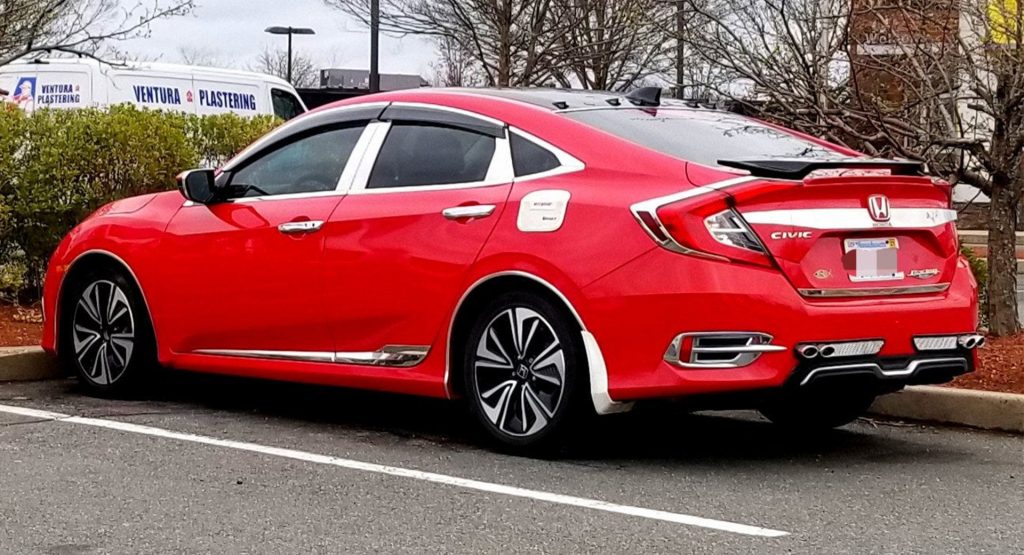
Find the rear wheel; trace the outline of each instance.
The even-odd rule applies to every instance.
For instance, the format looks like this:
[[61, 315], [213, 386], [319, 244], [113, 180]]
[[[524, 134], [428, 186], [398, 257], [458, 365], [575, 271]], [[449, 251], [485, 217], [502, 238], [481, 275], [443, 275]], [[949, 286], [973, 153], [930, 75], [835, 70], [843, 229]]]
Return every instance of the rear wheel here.
[[121, 272], [108, 268], [98, 268], [89, 271], [71, 284], [61, 312], [61, 337], [59, 349], [62, 364], [76, 374], [83, 385], [92, 393], [105, 396], [119, 396], [132, 392], [155, 367], [155, 343], [146, 307], [136, 286]]
[[588, 414], [586, 369], [579, 331], [562, 309], [540, 297], [521, 293], [507, 293], [490, 302], [474, 323], [465, 346], [464, 361], [465, 389], [471, 410], [483, 429], [503, 448], [530, 452], [547, 451], [557, 446], [566, 433]]
[[781, 396], [765, 403], [759, 409], [762, 414], [775, 424], [794, 431], [819, 432], [842, 426], [853, 421], [866, 412], [876, 397], [874, 393], [855, 391], [819, 391], [809, 390], [796, 394]]

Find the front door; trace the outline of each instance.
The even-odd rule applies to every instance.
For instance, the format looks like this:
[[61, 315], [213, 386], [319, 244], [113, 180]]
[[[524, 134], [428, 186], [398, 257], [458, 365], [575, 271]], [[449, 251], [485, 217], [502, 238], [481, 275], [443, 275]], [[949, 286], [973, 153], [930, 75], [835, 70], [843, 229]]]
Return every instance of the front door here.
[[276, 145], [231, 172], [226, 182], [237, 198], [210, 205], [186, 203], [170, 222], [166, 235], [167, 270], [182, 290], [175, 312], [182, 320], [166, 322], [162, 331], [172, 349], [180, 353], [224, 354], [273, 358], [284, 353], [329, 353], [333, 347], [330, 333], [322, 326], [325, 314], [322, 258], [326, 235], [330, 234], [329, 218], [343, 197], [339, 185], [350, 155], [366, 127], [362, 124], [318, 129]]
[[[477, 128], [394, 119], [390, 126], [368, 178], [355, 187], [329, 220], [335, 231], [326, 239], [325, 258], [326, 303], [337, 352], [356, 360], [363, 356], [381, 365], [407, 365], [416, 361], [415, 354], [425, 355], [461, 294], [468, 271], [497, 222], [511, 188], [508, 146], [504, 127]], [[396, 349], [411, 357], [387, 358]]]

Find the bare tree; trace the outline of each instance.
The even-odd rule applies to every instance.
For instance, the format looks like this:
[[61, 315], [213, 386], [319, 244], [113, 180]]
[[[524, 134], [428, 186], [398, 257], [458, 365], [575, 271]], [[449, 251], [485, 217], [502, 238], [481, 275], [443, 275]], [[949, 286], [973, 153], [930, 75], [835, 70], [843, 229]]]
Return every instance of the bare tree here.
[[926, 161], [932, 172], [954, 182], [974, 185], [991, 197], [989, 227], [989, 270], [987, 320], [992, 333], [1002, 335], [1018, 332], [1014, 235], [1024, 183], [1022, 151], [1024, 144], [1024, 52], [1020, 4], [967, 0], [832, 0], [715, 0], [702, 6], [693, 5], [693, 22], [702, 32], [687, 35], [688, 46], [702, 63], [719, 69], [717, 81], [704, 84], [755, 113], [874, 155], [904, 157]]
[[145, 35], [154, 20], [187, 14], [194, 8], [194, 0], [158, 0], [142, 1], [127, 9], [117, 0], [4, 0], [0, 5], [0, 67], [20, 58], [38, 52], [64, 52], [97, 57], [97, 52], [106, 43]]
[[220, 55], [216, 51], [209, 48], [188, 46], [183, 46], [178, 49], [178, 57], [181, 62], [188, 65], [216, 67], [225, 67]]
[[432, 81], [436, 86], [465, 87], [479, 86], [484, 84], [484, 78], [477, 63], [470, 53], [466, 52], [458, 43], [447, 37], [443, 37], [437, 40], [438, 60], [430, 64], [434, 73]]
[[[381, 30], [399, 35], [418, 35], [445, 40], [473, 58], [486, 84], [500, 86], [518, 86], [543, 84], [551, 80], [551, 66], [558, 63], [561, 50], [557, 46], [559, 35], [571, 26], [571, 22], [552, 17], [553, 0], [381, 0]], [[369, 19], [369, 0], [323, 0], [327, 5], [335, 6], [367, 23]]]
[[574, 23], [556, 37], [562, 63], [554, 66], [552, 72], [560, 84], [567, 87], [577, 85], [587, 89], [610, 90], [627, 90], [649, 76], [666, 74], [671, 69], [672, 59], [669, 54], [673, 48], [662, 20], [673, 17], [675, 9], [661, 0], [559, 0], [554, 2], [553, 15], [556, 19]]
[[[268, 47], [264, 49], [251, 66], [250, 70], [273, 75], [286, 80], [288, 79], [288, 50], [276, 50]], [[319, 74], [312, 59], [299, 52], [292, 52], [292, 85], [299, 88], [308, 87], [315, 87], [319, 85]]]

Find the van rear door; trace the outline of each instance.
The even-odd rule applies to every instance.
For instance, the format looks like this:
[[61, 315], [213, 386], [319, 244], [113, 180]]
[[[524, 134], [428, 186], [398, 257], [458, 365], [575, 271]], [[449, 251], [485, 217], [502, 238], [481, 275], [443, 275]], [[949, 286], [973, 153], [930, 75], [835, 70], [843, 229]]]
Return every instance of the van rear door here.
[[34, 64], [36, 76], [36, 86], [34, 102], [36, 108], [52, 108], [63, 109], [82, 108], [94, 106], [92, 76], [89, 66], [76, 64], [64, 64], [55, 61], [48, 63]]

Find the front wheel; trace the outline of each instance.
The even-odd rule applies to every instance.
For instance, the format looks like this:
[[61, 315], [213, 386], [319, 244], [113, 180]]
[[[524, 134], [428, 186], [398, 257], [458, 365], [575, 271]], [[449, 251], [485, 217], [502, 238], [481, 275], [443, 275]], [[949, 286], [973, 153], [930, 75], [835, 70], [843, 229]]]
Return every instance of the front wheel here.
[[775, 424], [792, 431], [819, 432], [842, 426], [853, 421], [866, 412], [876, 397], [870, 392], [827, 390], [823, 391], [810, 390], [794, 394], [781, 396], [764, 403], [760, 408], [759, 412]]
[[509, 293], [500, 296], [488, 304], [474, 323], [465, 346], [464, 361], [465, 389], [471, 410], [483, 429], [503, 448], [524, 452], [548, 451], [557, 446], [566, 433], [593, 410], [587, 405], [588, 382], [580, 332], [565, 311], [542, 298], [524, 293]]
[[136, 286], [121, 272], [106, 267], [90, 271], [72, 284], [61, 310], [59, 352], [62, 364], [76, 374], [81, 382], [91, 393], [103, 396], [122, 396], [134, 391], [155, 366], [155, 342], [146, 307]]

